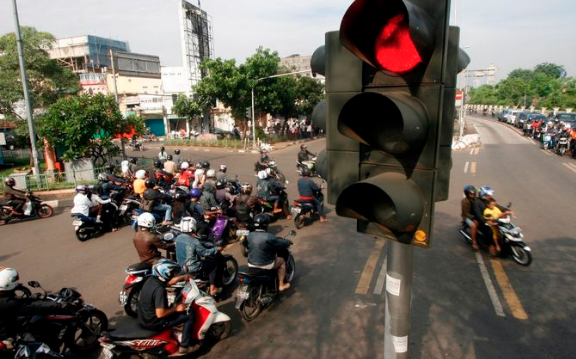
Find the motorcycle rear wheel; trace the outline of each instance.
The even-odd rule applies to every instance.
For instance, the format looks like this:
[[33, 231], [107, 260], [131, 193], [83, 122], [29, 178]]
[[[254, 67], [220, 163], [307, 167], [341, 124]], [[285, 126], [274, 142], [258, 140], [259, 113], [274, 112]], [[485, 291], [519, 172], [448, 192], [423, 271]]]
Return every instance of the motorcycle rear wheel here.
[[32, 295], [31, 290], [21, 284], [19, 284], [14, 290], [15, 297], [20, 298], [30, 298]]
[[[83, 314], [86, 314], [82, 319], [83, 322], [88, 328], [83, 328], [81, 324], [78, 324], [73, 330], [69, 332], [69, 335], [66, 341], [67, 346], [74, 354], [83, 354], [99, 347], [99, 342], [98, 340], [102, 332], [106, 331], [108, 328], [108, 317], [101, 311], [96, 309], [89, 312]], [[89, 327], [92, 332], [85, 332]]]
[[52, 216], [54, 212], [54, 209], [50, 206], [46, 204], [42, 204], [37, 210], [37, 214], [39, 218], [47, 218]]
[[299, 214], [297, 215], [296, 215], [294, 219], [295, 226], [298, 230], [299, 229], [303, 228], [305, 223], [305, 219], [303, 215]]
[[76, 231], [76, 236], [79, 241], [83, 242], [92, 238], [93, 235], [91, 231], [81, 227], [77, 230]]
[[133, 318], [137, 318], [138, 314], [138, 309], [139, 297], [141, 290], [140, 286], [131, 290], [127, 298], [126, 303], [124, 306], [124, 310], [127, 315]]
[[515, 246], [511, 246], [510, 248], [513, 260], [517, 263], [523, 266], [527, 266], [531, 264], [532, 258], [530, 251], [526, 251], [524, 248]]
[[249, 295], [248, 299], [244, 302], [240, 308], [242, 318], [249, 322], [255, 319], [259, 315], [262, 310], [262, 305], [259, 300], [261, 292], [261, 286], [255, 287], [257, 286], [249, 286]]

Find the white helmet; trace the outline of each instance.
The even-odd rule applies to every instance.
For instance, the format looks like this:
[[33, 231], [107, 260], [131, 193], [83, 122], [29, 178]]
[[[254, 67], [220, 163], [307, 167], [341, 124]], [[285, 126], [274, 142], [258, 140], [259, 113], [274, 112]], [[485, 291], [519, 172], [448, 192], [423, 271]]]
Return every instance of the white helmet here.
[[135, 177], [138, 179], [144, 179], [146, 176], [146, 171], [144, 170], [138, 170], [137, 172], [136, 170]]
[[183, 217], [180, 223], [180, 226], [181, 232], [186, 233], [192, 233], [196, 232], [196, 220], [192, 217]]
[[259, 171], [257, 175], [259, 179], [266, 179], [268, 176], [266, 172], [267, 171]]
[[225, 172], [227, 170], [227, 166], [225, 164], [221, 164], [220, 167], [220, 171]]
[[214, 169], [209, 169], [206, 173], [206, 177], [210, 178], [214, 178], [216, 175], [216, 174]]
[[10, 291], [16, 288], [18, 284], [19, 278], [19, 274], [15, 269], [6, 267], [0, 267], [0, 291]]
[[156, 225], [156, 221], [154, 217], [151, 213], [146, 212], [138, 216], [137, 223], [139, 227], [152, 228]]
[[107, 182], [108, 180], [108, 178], [106, 174], [102, 173], [101, 172], [98, 176], [98, 180], [100, 181]]
[[181, 169], [184, 170], [188, 169], [190, 166], [188, 162], [182, 162], [180, 166]]

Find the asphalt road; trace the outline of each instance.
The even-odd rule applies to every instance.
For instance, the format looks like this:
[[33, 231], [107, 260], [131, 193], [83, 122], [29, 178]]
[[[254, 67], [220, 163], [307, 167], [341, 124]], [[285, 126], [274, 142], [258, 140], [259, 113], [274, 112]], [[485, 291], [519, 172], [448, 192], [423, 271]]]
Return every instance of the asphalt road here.
[[[573, 273], [576, 260], [575, 236], [571, 226], [575, 200], [576, 162], [549, 154], [508, 127], [490, 120], [474, 119], [482, 140], [482, 147], [454, 152], [450, 200], [436, 204], [435, 224], [431, 249], [415, 249], [411, 331], [409, 340], [410, 358], [571, 358], [576, 346], [571, 339], [576, 333], [576, 327], [572, 324], [576, 314]], [[293, 288], [275, 305], [250, 324], [242, 321], [229, 298], [219, 304], [220, 310], [232, 317], [233, 335], [203, 353], [205, 358], [381, 358], [383, 354], [385, 266], [386, 248], [385, 241], [355, 233], [355, 221], [335, 216], [332, 206], [328, 206], [328, 221], [324, 224], [316, 223], [297, 232], [293, 252], [296, 260], [297, 278]], [[0, 227], [0, 265], [17, 267], [23, 281], [37, 279], [50, 291], [65, 286], [76, 287], [87, 300], [106, 312], [113, 326], [123, 318], [122, 308], [117, 304], [117, 296], [125, 276], [124, 268], [138, 259], [131, 240], [133, 232], [128, 228], [82, 243], [76, 240], [68, 211], [61, 211], [51, 218]], [[511, 201], [526, 240], [533, 249], [534, 263], [525, 269], [508, 259], [492, 259], [485, 253], [474, 253], [458, 234], [462, 189], [468, 182], [478, 186], [489, 185], [496, 190], [496, 198], [503, 203]], [[258, 155], [223, 151], [183, 150], [184, 158], [211, 160], [213, 168], [224, 162], [242, 180], [254, 182], [252, 169]], [[290, 181], [289, 193], [293, 198], [296, 193], [295, 164], [297, 145], [271, 153]], [[281, 234], [295, 227], [291, 221], [281, 221], [270, 228]], [[309, 148], [315, 153], [324, 146], [324, 140], [309, 142]], [[241, 264], [246, 263], [236, 246], [229, 249]]]

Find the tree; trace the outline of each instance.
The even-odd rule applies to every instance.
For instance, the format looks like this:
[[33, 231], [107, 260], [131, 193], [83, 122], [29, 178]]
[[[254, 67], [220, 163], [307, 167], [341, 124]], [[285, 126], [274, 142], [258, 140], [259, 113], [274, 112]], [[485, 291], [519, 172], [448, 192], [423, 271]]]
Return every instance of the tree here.
[[172, 111], [179, 116], [189, 119], [193, 118], [198, 117], [202, 114], [203, 109], [200, 108], [200, 104], [183, 94], [179, 94], [176, 101], [173, 106]]
[[135, 116], [130, 116], [126, 119], [123, 119], [113, 96], [105, 96], [99, 93], [93, 96], [85, 94], [80, 96], [72, 96], [61, 99], [49, 107], [47, 113], [41, 116], [41, 125], [38, 132], [43, 136], [55, 147], [60, 147], [64, 149], [63, 160], [75, 160], [79, 158], [91, 157], [98, 166], [105, 165], [108, 157], [119, 154], [119, 149], [112, 141], [113, 137], [133, 129], [138, 134], [142, 134], [144, 127], [142, 120]]
[[563, 66], [551, 63], [549, 63], [545, 62], [537, 65], [534, 70], [535, 75], [536, 74], [541, 73], [546, 75], [553, 79], [555, 79], [566, 76], [566, 71]]

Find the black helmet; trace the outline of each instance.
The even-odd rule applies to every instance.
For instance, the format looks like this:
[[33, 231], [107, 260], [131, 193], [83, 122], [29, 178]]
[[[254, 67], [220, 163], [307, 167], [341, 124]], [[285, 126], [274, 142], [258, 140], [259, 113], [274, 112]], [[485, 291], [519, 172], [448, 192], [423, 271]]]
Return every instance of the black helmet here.
[[165, 147], [161, 146], [163, 147], [160, 147], [160, 151], [165, 151]]
[[472, 185], [468, 185], [464, 188], [464, 192], [465, 196], [470, 196], [468, 195], [473, 194], [475, 195], [477, 193], [476, 188]]
[[252, 192], [253, 188], [252, 184], [248, 183], [242, 183], [241, 186], [241, 193], [244, 195], [250, 195]]
[[175, 149], [174, 152], [177, 156], [178, 155], [180, 154], [180, 150], [179, 149]]
[[10, 177], [9, 177], [7, 178], [6, 178], [4, 182], [5, 182], [5, 184], [11, 187], [15, 185], [15, 183], [16, 183], [14, 178]]
[[301, 172], [302, 176], [309, 176], [307, 177], [311, 176], [311, 172], [310, 168], [307, 167], [303, 167]]
[[134, 157], [133, 156], [130, 160], [131, 163], [136, 164], [137, 163], [137, 159]]
[[113, 172], [115, 168], [116, 167], [112, 164], [109, 164], [105, 166], [105, 171], [108, 172]]
[[263, 213], [260, 213], [254, 217], [253, 224], [256, 229], [268, 230], [267, 229], [270, 222], [270, 219], [268, 215]]
[[209, 161], [205, 161], [202, 163], [202, 167], [207, 170], [208, 169], [210, 168], [210, 163]]
[[303, 150], [307, 149], [307, 145], [306, 144], [302, 144], [300, 147], [302, 151]]
[[173, 156], [172, 155], [168, 155], [167, 158], [167, 160], [172, 160], [173, 158]]
[[225, 187], [225, 182], [220, 180], [216, 182], [216, 187], [218, 190], [226, 188]]
[[161, 168], [162, 166], [162, 162], [159, 160], [155, 160], [154, 163], [154, 167], [157, 168]]
[[156, 184], [154, 180], [149, 179], [145, 181], [145, 187], [148, 188], [154, 188], [154, 187]]

